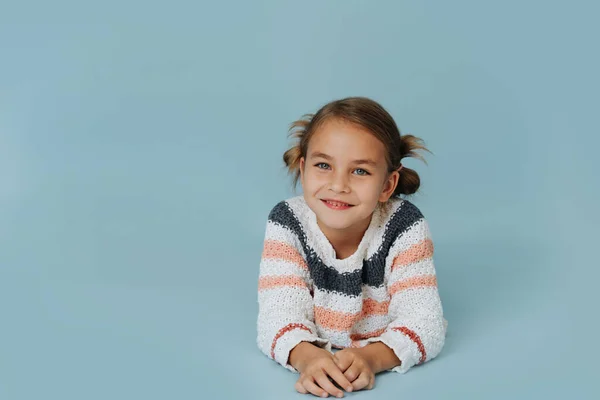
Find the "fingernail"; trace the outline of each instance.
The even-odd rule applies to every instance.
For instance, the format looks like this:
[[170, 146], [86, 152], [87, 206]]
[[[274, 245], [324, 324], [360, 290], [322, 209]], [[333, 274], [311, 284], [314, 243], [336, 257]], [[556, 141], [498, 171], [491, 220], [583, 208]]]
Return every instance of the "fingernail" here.
[[347, 387], [346, 391], [347, 390], [349, 392], [351, 392], [353, 388], [354, 387], [351, 386]]

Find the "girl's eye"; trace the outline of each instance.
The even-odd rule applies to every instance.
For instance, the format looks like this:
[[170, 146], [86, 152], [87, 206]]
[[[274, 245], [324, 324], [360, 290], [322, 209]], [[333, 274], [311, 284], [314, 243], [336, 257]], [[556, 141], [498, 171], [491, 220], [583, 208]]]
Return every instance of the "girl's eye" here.
[[[360, 176], [365, 176], [370, 175], [370, 173], [363, 169], [359, 168], [355, 170], [355, 173]], [[322, 162], [320, 163], [315, 164], [315, 165], [317, 168], [326, 170], [330, 168], [329, 164]]]

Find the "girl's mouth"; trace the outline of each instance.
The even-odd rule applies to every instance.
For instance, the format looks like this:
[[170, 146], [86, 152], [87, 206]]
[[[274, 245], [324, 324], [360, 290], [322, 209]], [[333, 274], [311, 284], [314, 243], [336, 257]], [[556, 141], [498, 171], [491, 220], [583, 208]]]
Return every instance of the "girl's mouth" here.
[[353, 205], [341, 202], [331, 200], [327, 200], [321, 199], [322, 202], [328, 207], [335, 210], [345, 210], [350, 208], [354, 206]]

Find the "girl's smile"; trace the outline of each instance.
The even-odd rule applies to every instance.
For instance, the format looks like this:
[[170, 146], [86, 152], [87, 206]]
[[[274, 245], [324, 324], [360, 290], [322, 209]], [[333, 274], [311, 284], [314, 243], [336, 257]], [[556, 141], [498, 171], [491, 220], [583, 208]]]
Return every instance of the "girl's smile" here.
[[321, 199], [322, 202], [327, 206], [332, 209], [337, 210], [345, 210], [350, 208], [354, 206], [352, 205], [347, 203], [341, 202], [331, 199]]

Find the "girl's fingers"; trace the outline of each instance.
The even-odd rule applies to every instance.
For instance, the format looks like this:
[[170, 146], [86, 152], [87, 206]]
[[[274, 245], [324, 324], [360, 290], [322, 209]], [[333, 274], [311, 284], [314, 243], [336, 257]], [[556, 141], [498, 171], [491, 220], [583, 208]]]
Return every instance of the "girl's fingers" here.
[[326, 374], [323, 371], [315, 375], [315, 379], [318, 384], [322, 388], [330, 394], [336, 397], [343, 397], [343, 391], [335, 387], [335, 385], [331, 382]]
[[368, 372], [364, 371], [363, 371], [356, 380], [352, 383], [354, 390], [360, 390], [366, 387], [370, 384], [370, 378]]
[[353, 390], [353, 387], [351, 383], [343, 373], [336, 367], [331, 367], [326, 369], [325, 368], [325, 373], [331, 377], [340, 387], [349, 392]]
[[309, 392], [314, 395], [320, 397], [327, 397], [328, 393], [316, 384], [312, 380], [308, 379], [306, 379], [303, 383], [304, 388]]
[[309, 393], [308, 392], [304, 387], [302, 383], [299, 381], [297, 381], [295, 385], [295, 389], [300, 393], [305, 394]]
[[351, 382], [355, 381], [359, 376], [362, 371], [361, 370], [357, 363], [353, 363], [344, 373], [344, 376]]
[[344, 353], [339, 353], [339, 352], [335, 354], [333, 358], [336, 364], [341, 371], [344, 372], [348, 369], [352, 363], [353, 359], [346, 354]]
[[368, 390], [370, 390], [374, 387], [375, 381], [375, 376], [373, 375], [370, 380], [370, 382], [368, 386], [367, 387]]

